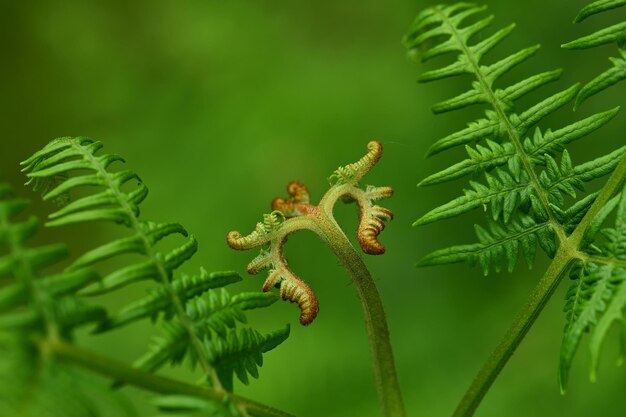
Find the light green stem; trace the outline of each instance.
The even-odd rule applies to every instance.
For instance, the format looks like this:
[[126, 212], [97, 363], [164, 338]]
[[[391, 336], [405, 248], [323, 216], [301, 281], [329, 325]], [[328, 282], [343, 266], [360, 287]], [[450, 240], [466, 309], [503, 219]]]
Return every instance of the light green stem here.
[[406, 415], [396, 370], [385, 311], [378, 291], [369, 271], [361, 258], [332, 216], [327, 213], [319, 222], [320, 230], [320, 236], [331, 249], [349, 273], [356, 288], [363, 310], [367, 331], [378, 396], [383, 417], [402, 417]]
[[179, 381], [138, 370], [127, 365], [82, 349], [58, 339], [47, 339], [43, 344], [42, 349], [54, 355], [61, 360], [78, 365], [91, 371], [155, 393], [164, 394], [182, 394], [204, 398], [214, 401], [224, 401], [227, 397], [238, 406], [244, 408], [250, 416], [259, 417], [295, 417], [287, 413], [233, 394], [227, 394], [222, 391], [184, 383]]

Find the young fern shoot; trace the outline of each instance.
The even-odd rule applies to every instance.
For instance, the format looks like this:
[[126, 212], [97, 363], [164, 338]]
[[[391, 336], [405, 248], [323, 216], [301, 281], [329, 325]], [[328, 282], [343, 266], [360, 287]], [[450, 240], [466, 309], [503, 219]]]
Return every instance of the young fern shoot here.
[[363, 307], [379, 399], [383, 416], [401, 417], [405, 415], [403, 403], [397, 377], [384, 309], [374, 281], [362, 260], [333, 216], [333, 208], [338, 201], [355, 202], [359, 210], [358, 241], [364, 253], [376, 255], [385, 253], [385, 247], [378, 241], [378, 236], [385, 226], [384, 222], [392, 219], [392, 212], [375, 204], [376, 200], [392, 196], [393, 190], [389, 187], [359, 186], [360, 181], [382, 156], [382, 145], [377, 141], [372, 141], [367, 144], [368, 153], [356, 162], [337, 169], [329, 178], [330, 187], [316, 206], [311, 203], [309, 193], [305, 185], [296, 181], [289, 183], [287, 190], [289, 199], [277, 198], [272, 201], [272, 213], [264, 215], [263, 222], [257, 223], [255, 230], [245, 236], [235, 230], [227, 234], [227, 244], [235, 250], [261, 249], [261, 253], [248, 264], [248, 273], [255, 274], [265, 269], [270, 270], [263, 286], [263, 291], [269, 291], [274, 287], [278, 287], [282, 298], [297, 304], [300, 310], [300, 324], [311, 325], [319, 311], [319, 303], [312, 289], [306, 282], [291, 271], [283, 254], [283, 247], [289, 235], [301, 230], [308, 230], [317, 234], [331, 249], [349, 273], [356, 288]]
[[[490, 386], [528, 331], [561, 280], [573, 265], [589, 260], [587, 242], [582, 238], [599, 218], [601, 210], [621, 189], [626, 169], [624, 158], [626, 147], [577, 165], [566, 148], [571, 142], [582, 139], [615, 117], [617, 108], [592, 115], [555, 130], [538, 127], [542, 120], [575, 98], [580, 88], [575, 85], [550, 96], [527, 109], [517, 110], [516, 99], [560, 78], [561, 70], [549, 71], [534, 75], [508, 86], [496, 86], [500, 77], [534, 55], [540, 46], [529, 47], [489, 64], [484, 63], [484, 56], [512, 32], [514, 24], [474, 41], [491, 23], [493, 16], [479, 18], [485, 8], [466, 3], [430, 7], [419, 14], [404, 40], [411, 55], [424, 61], [440, 55], [455, 54], [457, 59], [445, 67], [428, 71], [420, 76], [419, 81], [426, 82], [467, 74], [474, 78], [470, 90], [433, 106], [433, 113], [447, 112], [478, 104], [486, 106], [485, 117], [470, 123], [467, 128], [451, 134], [435, 142], [428, 151], [429, 156], [460, 146], [465, 146], [467, 158], [424, 179], [419, 186], [428, 186], [472, 176], [469, 189], [461, 196], [427, 213], [414, 223], [420, 226], [458, 216], [483, 207], [487, 213], [486, 226], [475, 225], [478, 242], [438, 250], [424, 257], [418, 264], [424, 266], [463, 262], [479, 265], [486, 276], [493, 268], [497, 272], [504, 268], [512, 272], [521, 256], [532, 268], [538, 246], [553, 260], [528, 302], [502, 341], [479, 373], [455, 412], [456, 416], [471, 416]], [[614, 172], [601, 192], [584, 193], [584, 184]], [[617, 259], [613, 253], [599, 261], [604, 265], [616, 265]]]

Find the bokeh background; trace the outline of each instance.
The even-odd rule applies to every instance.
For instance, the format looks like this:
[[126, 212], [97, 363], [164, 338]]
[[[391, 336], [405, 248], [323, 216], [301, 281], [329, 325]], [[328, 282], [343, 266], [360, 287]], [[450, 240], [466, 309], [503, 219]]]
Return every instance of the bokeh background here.
[[[432, 189], [415, 189], [419, 179], [461, 157], [461, 151], [424, 160], [428, 145], [479, 115], [479, 108], [436, 117], [429, 112], [430, 105], [467, 89], [467, 78], [425, 86], [415, 83], [419, 70], [406, 59], [400, 38], [418, 11], [431, 3], [403, 0], [277, 1], [65, 1], [3, 2], [0, 6], [0, 176], [33, 201], [33, 209], [42, 216], [51, 209], [25, 188], [17, 163], [55, 136], [84, 135], [105, 141], [107, 151], [122, 154], [151, 189], [143, 210], [146, 219], [181, 222], [200, 239], [200, 252], [182, 269], [192, 273], [202, 264], [209, 270], [234, 269], [242, 273], [254, 253], [237, 253], [225, 246], [224, 237], [228, 230], [250, 231], [275, 196], [283, 195], [286, 183], [296, 178], [308, 184], [314, 199], [326, 190], [326, 178], [336, 167], [361, 157], [368, 139], [377, 138], [384, 143], [385, 156], [365, 182], [395, 187], [396, 196], [385, 203], [397, 216], [381, 236], [389, 253], [366, 259], [378, 283], [388, 314], [401, 382], [410, 416], [448, 416], [532, 289], [547, 261], [541, 256], [534, 270], [486, 277], [465, 265], [418, 269], [413, 266], [421, 255], [446, 245], [471, 242], [477, 214], [418, 229], [409, 226], [421, 213], [458, 195], [463, 182]], [[297, 307], [283, 302], [253, 318], [254, 324], [267, 332], [291, 322], [293, 336], [267, 356], [259, 381], [236, 386], [237, 392], [303, 417], [379, 415], [360, 307], [348, 277], [328, 250], [313, 235], [303, 234], [290, 239], [287, 253], [294, 270], [311, 283], [321, 301], [321, 314], [310, 328], [299, 327]], [[616, 366], [617, 332], [605, 348], [598, 383], [589, 383], [587, 344], [581, 346], [567, 395], [559, 395], [556, 375], [563, 316], [564, 283], [486, 398], [477, 416], [625, 416], [626, 372]], [[612, 46], [584, 52], [561, 51], [560, 44], [616, 19], [598, 17], [575, 28], [570, 21], [585, 1], [486, 1], [496, 18], [496, 27], [516, 21], [519, 29], [492, 54], [493, 59], [535, 43], [544, 45], [538, 55], [502, 80], [507, 83], [537, 72], [560, 67], [568, 68], [561, 81], [522, 100], [521, 109], [574, 82], [588, 80], [607, 66]], [[131, 362], [145, 349], [156, 330], [148, 323], [141, 323], [107, 336], [80, 335], [82, 345]], [[626, 117], [623, 113], [609, 125], [571, 149], [575, 162], [622, 145]], [[43, 239], [66, 241], [76, 254], [111, 237], [110, 226], [45, 231]], [[589, 100], [576, 115], [566, 108], [542, 125], [556, 128], [583, 116], [623, 103], [623, 86]], [[122, 392], [144, 417], [155, 414], [147, 393], [125, 387]], [[145, 287], [138, 286], [104, 302], [114, 308], [144, 293]], [[337, 207], [337, 216], [349, 231], [356, 227], [354, 206]], [[247, 277], [234, 290], [258, 289], [264, 277]], [[184, 367], [165, 372], [194, 381], [198, 378]]]

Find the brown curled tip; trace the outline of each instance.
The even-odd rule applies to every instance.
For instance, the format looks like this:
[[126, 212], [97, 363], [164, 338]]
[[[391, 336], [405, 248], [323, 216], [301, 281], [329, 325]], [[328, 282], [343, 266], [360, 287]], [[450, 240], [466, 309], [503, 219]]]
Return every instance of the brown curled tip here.
[[383, 148], [382, 144], [379, 141], [375, 140], [370, 140], [372, 141], [368, 142], [367, 147], [370, 152], [368, 154], [371, 158], [370, 163], [371, 165], [375, 165], [381, 157], [382, 156]]
[[313, 291], [305, 282], [290, 272], [286, 271], [282, 273], [277, 270], [271, 271], [262, 288], [265, 293], [279, 285], [281, 298], [297, 304], [301, 312], [299, 319], [300, 323], [305, 326], [311, 324], [316, 317], [319, 311], [319, 305], [318, 300]]
[[298, 181], [293, 181], [288, 184], [287, 189], [288, 194], [292, 197], [288, 198], [290, 199], [276, 198], [272, 201], [272, 210], [279, 211], [284, 214], [286, 218], [300, 216], [308, 213], [313, 206], [310, 203], [310, 196], [307, 187], [302, 183]]
[[389, 210], [385, 208], [377, 206], [373, 206], [368, 209], [367, 212], [361, 214], [361, 216], [357, 232], [359, 244], [364, 252], [371, 255], [380, 255], [385, 253], [385, 247], [378, 241], [378, 236], [386, 226], [384, 222], [393, 219], [393, 213]]
[[227, 233], [226, 238], [227, 243], [230, 248], [237, 250], [246, 250], [247, 248], [243, 242], [242, 241], [242, 237], [240, 232], [235, 231], [231, 231]]

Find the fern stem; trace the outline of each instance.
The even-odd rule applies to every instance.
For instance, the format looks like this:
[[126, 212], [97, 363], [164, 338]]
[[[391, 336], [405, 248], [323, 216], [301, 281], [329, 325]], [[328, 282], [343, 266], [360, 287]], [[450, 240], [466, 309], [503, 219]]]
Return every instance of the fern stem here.
[[71, 145], [80, 152], [81, 152], [84, 158], [90, 161], [93, 166], [97, 167], [98, 172], [107, 183], [107, 188], [113, 191], [119, 205], [123, 208], [131, 222], [131, 226], [137, 236], [140, 236], [144, 247], [145, 253], [156, 267], [161, 282], [169, 295], [177, 316], [189, 337], [191, 345], [196, 353], [198, 362], [209, 379], [213, 387], [219, 391], [224, 391], [216, 372], [210, 364], [208, 359], [202, 342], [198, 337], [189, 319], [181, 301], [175, 293], [170, 282], [170, 277], [157, 253], [143, 229], [140, 221], [136, 213], [125, 198], [120, 188], [111, 177], [111, 175], [97, 158], [91, 153], [85, 150], [83, 146]]
[[[332, 211], [325, 211], [317, 217], [320, 236], [337, 257], [348, 272], [356, 288], [363, 309], [376, 383], [377, 392], [381, 408], [382, 415], [386, 417], [404, 417], [406, 414], [397, 375], [386, 316], [380, 295], [373, 279], [367, 267], [353, 246], [332, 215]], [[328, 195], [322, 200], [330, 201], [339, 197], [336, 195]], [[331, 207], [334, 205], [321, 203], [321, 207]]]
[[516, 349], [528, 332], [552, 295], [574, 260], [569, 251], [560, 248], [540, 281], [532, 293], [526, 305], [518, 315], [500, 343], [492, 353], [475, 378], [454, 412], [453, 417], [468, 417], [473, 415], [476, 409], [493, 383]]
[[130, 367], [125, 364], [80, 348], [56, 338], [57, 339], [48, 339], [42, 342], [42, 349], [53, 354], [61, 360], [77, 365], [104, 376], [159, 394], [182, 394], [204, 398], [214, 401], [223, 401], [228, 398], [239, 407], [243, 407], [251, 417], [295, 417], [287, 413], [234, 394], [229, 394], [215, 389], [187, 384], [173, 379], [155, 375]]

